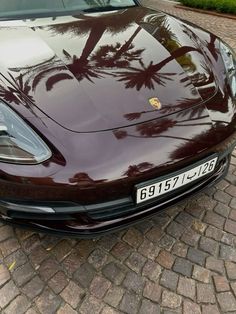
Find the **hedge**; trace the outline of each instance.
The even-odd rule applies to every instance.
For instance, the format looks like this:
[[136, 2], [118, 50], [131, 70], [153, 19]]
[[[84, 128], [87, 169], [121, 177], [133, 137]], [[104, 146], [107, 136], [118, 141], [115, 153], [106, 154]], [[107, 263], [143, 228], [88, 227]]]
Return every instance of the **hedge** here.
[[236, 14], [236, 0], [180, 0], [180, 2], [184, 5], [191, 7], [208, 10], [214, 10], [218, 12], [227, 13]]

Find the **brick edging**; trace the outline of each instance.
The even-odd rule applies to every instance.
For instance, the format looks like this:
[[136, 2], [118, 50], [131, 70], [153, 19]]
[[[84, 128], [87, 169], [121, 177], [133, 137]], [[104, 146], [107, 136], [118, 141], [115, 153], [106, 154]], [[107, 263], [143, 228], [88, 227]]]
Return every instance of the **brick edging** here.
[[236, 16], [228, 14], [220, 13], [219, 13], [215, 11], [204, 10], [190, 7], [188, 7], [181, 5], [175, 5], [174, 7], [176, 8], [185, 10], [190, 11], [201, 13], [209, 15], [211, 15], [219, 17], [231, 19], [236, 20]]

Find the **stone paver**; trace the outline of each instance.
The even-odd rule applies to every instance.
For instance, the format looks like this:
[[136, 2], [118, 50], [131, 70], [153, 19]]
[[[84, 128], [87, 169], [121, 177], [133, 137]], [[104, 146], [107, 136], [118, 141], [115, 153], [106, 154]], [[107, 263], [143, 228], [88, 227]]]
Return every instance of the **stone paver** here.
[[[83, 314], [142, 313], [162, 313], [207, 314], [236, 313], [236, 169], [236, 149], [232, 159], [228, 176], [214, 187], [206, 190], [180, 204], [168, 209], [163, 213], [126, 230], [91, 240], [63, 239], [10, 227], [0, 222], [0, 313], [17, 314], [21, 313], [32, 314], [68, 314], [79, 313]], [[236, 20], [232, 20], [193, 12], [175, 8], [173, 3], [157, 0], [143, 0], [148, 6], [157, 8], [195, 23], [215, 33], [236, 48]]]

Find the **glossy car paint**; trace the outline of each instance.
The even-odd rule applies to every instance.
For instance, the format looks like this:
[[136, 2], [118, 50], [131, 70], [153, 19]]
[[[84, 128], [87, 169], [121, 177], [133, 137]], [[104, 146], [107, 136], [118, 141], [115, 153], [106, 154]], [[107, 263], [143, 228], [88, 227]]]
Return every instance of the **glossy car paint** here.
[[[136, 184], [165, 175], [192, 164], [214, 153], [230, 153], [236, 140], [236, 107], [228, 85], [223, 62], [219, 50], [219, 41], [216, 36], [165, 14], [141, 7], [117, 11], [21, 21], [0, 21], [0, 97], [28, 123], [43, 139], [54, 153], [51, 159], [39, 165], [17, 165], [0, 163], [0, 198], [4, 201], [35, 204], [41, 204], [47, 202], [71, 202], [82, 206], [113, 201], [132, 196]], [[70, 223], [66, 221], [58, 223], [53, 222], [35, 223], [48, 231], [52, 229], [62, 231]], [[96, 221], [90, 221], [86, 226], [86, 213], [73, 220], [73, 229], [76, 233], [76, 224], [84, 230], [89, 230], [89, 226], [96, 225]], [[8, 221], [34, 225], [34, 221], [12, 220], [5, 209], [0, 216]], [[161, 110], [156, 110], [149, 105], [150, 97], [158, 97], [162, 105]], [[116, 221], [116, 226], [124, 224], [124, 217]], [[100, 229], [106, 230], [107, 221]], [[129, 223], [136, 220], [135, 215]]]

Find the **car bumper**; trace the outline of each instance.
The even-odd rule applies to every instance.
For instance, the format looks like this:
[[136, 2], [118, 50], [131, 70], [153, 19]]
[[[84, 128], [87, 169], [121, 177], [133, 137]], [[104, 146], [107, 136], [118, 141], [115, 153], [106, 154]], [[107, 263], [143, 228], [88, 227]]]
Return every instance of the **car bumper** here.
[[158, 213], [165, 209], [206, 188], [213, 185], [221, 179], [227, 174], [230, 162], [231, 154], [236, 144], [231, 144], [222, 152], [218, 152], [219, 157], [217, 166], [214, 172], [190, 184], [164, 196], [144, 204], [136, 205], [131, 196], [113, 201], [89, 205], [80, 205], [75, 203], [63, 202], [55, 202], [39, 203], [18, 201], [14, 202], [4, 200], [0, 201], [0, 218], [6, 222], [14, 225], [32, 229], [41, 232], [51, 233], [64, 236], [85, 237], [95, 237], [103, 234], [107, 232], [112, 232], [131, 225]]

